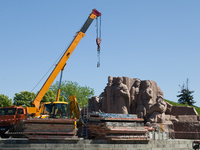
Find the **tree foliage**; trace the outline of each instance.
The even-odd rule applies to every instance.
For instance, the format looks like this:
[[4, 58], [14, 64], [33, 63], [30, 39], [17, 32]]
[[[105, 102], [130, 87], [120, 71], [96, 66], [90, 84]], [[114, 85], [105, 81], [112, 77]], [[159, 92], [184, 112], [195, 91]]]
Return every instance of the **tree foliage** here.
[[18, 106], [21, 105], [26, 107], [30, 107], [31, 105], [31, 103], [34, 99], [36, 95], [34, 92], [23, 91], [19, 93], [15, 93], [15, 95], [13, 99], [13, 104]]
[[[61, 85], [61, 90], [60, 95], [63, 96], [66, 102], [69, 102], [69, 96], [74, 95], [76, 96], [78, 102], [80, 107], [84, 107], [84, 104], [86, 107], [88, 103], [88, 99], [94, 95], [94, 89], [91, 88], [86, 86], [85, 87], [81, 87], [77, 82], [67, 81], [63, 81]], [[50, 87], [50, 91], [51, 90], [55, 92], [56, 90], [56, 93], [59, 85], [59, 82], [58, 81]]]
[[[84, 87], [79, 86], [78, 83], [70, 81], [63, 81], [63, 83], [61, 85], [60, 92], [59, 101], [64, 101], [69, 102], [69, 96], [74, 95], [76, 96], [78, 102], [80, 107], [86, 106], [88, 103], [88, 99], [94, 95], [94, 91], [93, 89], [86, 86]], [[17, 93], [16, 92], [13, 101], [14, 101], [14, 105], [18, 105], [16, 106], [22, 105], [26, 107], [30, 107], [32, 103], [36, 96], [36, 94], [32, 92], [24, 91], [23, 92]], [[48, 91], [46, 93], [41, 101], [42, 102], [51, 102], [56, 101], [57, 96], [57, 92], [59, 84], [58, 80], [56, 83], [52, 85]]]
[[[37, 95], [33, 92], [23, 91], [24, 92], [16, 93], [15, 92], [15, 96], [13, 100], [14, 101], [14, 105], [18, 105], [16, 106], [22, 105], [26, 107], [30, 107], [32, 102], [33, 102], [36, 96]], [[57, 93], [56, 91], [48, 90], [42, 99], [41, 102], [51, 102], [56, 101]], [[62, 96], [60, 96], [59, 101], [64, 101], [64, 97]]]
[[[49, 89], [44, 96], [41, 102], [51, 102], [56, 101], [57, 95], [57, 91], [54, 91]], [[63, 96], [59, 96], [59, 101], [64, 101], [65, 100]]]
[[177, 95], [178, 99], [179, 97], [178, 102], [182, 104], [193, 105], [195, 103], [197, 103], [193, 100], [194, 98], [192, 94], [193, 92], [194, 94], [194, 91], [190, 91], [189, 88], [189, 80], [188, 77], [185, 84], [184, 82], [182, 86], [179, 85], [179, 86], [181, 89], [182, 90], [177, 92], [182, 94]]
[[9, 97], [5, 95], [1, 94], [0, 95], [0, 107], [5, 107], [13, 105], [12, 104], [12, 99], [9, 99]]

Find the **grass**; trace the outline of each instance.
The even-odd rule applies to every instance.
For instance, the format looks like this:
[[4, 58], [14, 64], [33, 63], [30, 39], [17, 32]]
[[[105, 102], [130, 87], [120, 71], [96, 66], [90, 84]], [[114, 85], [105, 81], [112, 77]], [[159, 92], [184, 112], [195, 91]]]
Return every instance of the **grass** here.
[[164, 100], [174, 106], [183, 106], [194, 107], [196, 110], [198, 114], [199, 116], [200, 114], [200, 108], [196, 106], [191, 106], [186, 104], [182, 104], [170, 101], [171, 100], [166, 100], [166, 99]]

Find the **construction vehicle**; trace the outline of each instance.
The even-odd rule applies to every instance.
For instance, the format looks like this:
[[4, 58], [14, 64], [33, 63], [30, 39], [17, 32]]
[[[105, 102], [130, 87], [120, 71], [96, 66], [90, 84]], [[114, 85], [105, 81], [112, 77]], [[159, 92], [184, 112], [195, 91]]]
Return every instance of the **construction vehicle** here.
[[6, 107], [0, 108], [0, 136], [3, 137], [7, 137], [8, 135], [4, 134], [8, 131], [12, 132], [15, 131], [22, 132], [21, 123], [20, 125], [20, 120], [24, 120], [27, 119], [27, 109], [25, 107], [19, 106], [9, 106], [11, 107]]
[[[66, 102], [53, 102], [49, 104], [45, 104], [43, 112], [44, 114], [48, 112], [49, 117], [47, 118], [27, 118], [26, 120], [22, 120], [24, 129], [23, 132], [24, 136], [29, 138], [30, 139], [58, 139], [56, 140], [63, 139], [67, 140], [70, 139], [76, 140], [80, 139], [76, 135], [77, 132], [79, 127], [83, 126], [83, 121], [82, 121], [80, 109], [76, 98], [75, 95], [69, 96], [70, 102], [68, 105]], [[47, 108], [49, 110], [45, 110]]]
[[[16, 136], [16, 131], [18, 136], [19, 136], [23, 135], [22, 130], [23, 132], [23, 126], [20, 121], [22, 120], [26, 120], [31, 114], [28, 114], [27, 112], [27, 108], [22, 106], [17, 106], [13, 105], [15, 106], [4, 107], [0, 108], [0, 136], [3, 137]], [[70, 109], [69, 111], [68, 108], [69, 107], [67, 102], [44, 102], [46, 103], [41, 103], [41, 109], [40, 107], [41, 117], [39, 118], [65, 118], [70, 116], [68, 114], [72, 113]], [[60, 112], [58, 114], [58, 108]], [[79, 117], [77, 116], [77, 118], [81, 118]], [[75, 104], [78, 105], [78, 103]], [[68, 109], [68, 113], [67, 111]]]
[[[29, 129], [25, 129], [24, 133], [25, 133], [27, 137], [31, 137], [34, 133], [34, 135], [40, 134], [38, 135], [48, 136], [45, 134], [51, 135], [52, 139], [53, 138], [55, 137], [63, 126], [60, 125], [59, 122], [63, 125], [64, 124], [68, 124], [68, 122], [73, 122], [74, 125], [75, 123], [75, 129], [76, 127], [76, 121], [80, 121], [81, 122], [81, 117], [80, 112], [76, 98], [74, 95], [70, 97], [70, 102], [69, 104], [65, 102], [59, 102], [60, 89], [60, 85], [57, 93], [57, 97], [56, 102], [51, 102], [41, 103], [41, 100], [61, 70], [61, 79], [62, 77], [62, 73], [66, 64], [67, 61], [78, 44], [83, 37], [84, 37], [87, 30], [93, 20], [100, 16], [102, 14], [95, 9], [93, 9], [92, 12], [80, 30], [76, 34], [76, 35], [71, 43], [60, 59], [44, 84], [33, 101], [32, 103], [35, 107], [27, 107], [26, 109], [27, 113], [25, 118], [21, 118], [22, 121], [26, 128], [28, 127]], [[27, 114], [31, 116], [33, 116], [33, 118], [29, 119], [25, 119], [27, 118]], [[43, 128], [39, 128], [43, 125], [48, 123], [48, 127], [43, 126]], [[8, 115], [4, 115], [4, 119], [9, 118], [9, 116]], [[63, 135], [67, 135], [68, 138], [69, 136], [68, 131], [66, 134], [62, 132]], [[0, 126], [4, 126], [2, 122], [1, 121]], [[49, 129], [43, 133], [43, 131], [48, 128]], [[98, 48], [100, 43], [98, 42], [97, 41]], [[66, 136], [62, 136], [62, 138], [66, 138]], [[34, 127], [38, 126], [38, 128], [37, 129]], [[11, 122], [7, 121], [11, 124], [13, 123]], [[58, 123], [56, 126], [54, 124]], [[50, 131], [52, 129], [55, 131]], [[57, 119], [58, 120], [53, 120], [53, 119]], [[69, 119], [73, 119], [74, 120], [69, 120]], [[60, 82], [61, 84], [61, 80], [60, 78]], [[82, 123], [78, 124], [82, 125]], [[33, 137], [36, 138], [36, 136]], [[38, 137], [41, 138], [41, 136]], [[98, 40], [99, 42], [99, 37]]]
[[[0, 136], [3, 138], [10, 137], [24, 137], [24, 126], [23, 121], [28, 119], [29, 114], [28, 116], [27, 110], [25, 107], [21, 106], [8, 106], [10, 107], [6, 107], [0, 108]], [[70, 101], [70, 103], [64, 102], [49, 102], [41, 103], [41, 108], [40, 110], [42, 115], [41, 116], [42, 119], [47, 118], [55, 118], [59, 119], [64, 118], [64, 119], [69, 118], [75, 118], [79, 119], [78, 122], [78, 126], [82, 126], [83, 124], [80, 109], [76, 98], [75, 95], [73, 95], [69, 97]], [[33, 121], [35, 119], [31, 119], [33, 123]], [[34, 123], [30, 125], [35, 125]]]
[[20, 121], [21, 120], [27, 119], [27, 111], [25, 107], [19, 106], [8, 106], [10, 107], [6, 107], [0, 108], [0, 135], [3, 137], [7, 137], [4, 133], [9, 130], [12, 131], [16, 130], [14, 131], [22, 132], [21, 128]]

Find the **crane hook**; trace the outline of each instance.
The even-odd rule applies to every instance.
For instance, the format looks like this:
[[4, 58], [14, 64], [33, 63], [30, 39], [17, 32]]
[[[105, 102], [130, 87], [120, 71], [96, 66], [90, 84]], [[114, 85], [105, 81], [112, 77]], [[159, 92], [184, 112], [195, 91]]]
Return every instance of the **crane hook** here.
[[101, 38], [97, 38], [96, 41], [97, 47], [98, 45], [98, 50], [100, 50]]

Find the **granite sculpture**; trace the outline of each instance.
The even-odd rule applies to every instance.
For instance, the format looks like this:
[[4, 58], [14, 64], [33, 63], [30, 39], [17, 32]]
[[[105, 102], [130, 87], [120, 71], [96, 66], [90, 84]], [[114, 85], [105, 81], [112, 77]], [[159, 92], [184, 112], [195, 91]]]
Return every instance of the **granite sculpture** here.
[[149, 80], [143, 80], [143, 81], [139, 79], [126, 77], [115, 77], [109, 76], [107, 85], [104, 90], [100, 97], [94, 97], [90, 98], [89, 103], [89, 112], [95, 111], [99, 111], [107, 113], [112, 113], [133, 114], [137, 114], [138, 118], [144, 118], [147, 123], [163, 123], [165, 120], [165, 112], [167, 108], [167, 105], [164, 100], [162, 91], [157, 85], [155, 81]]

